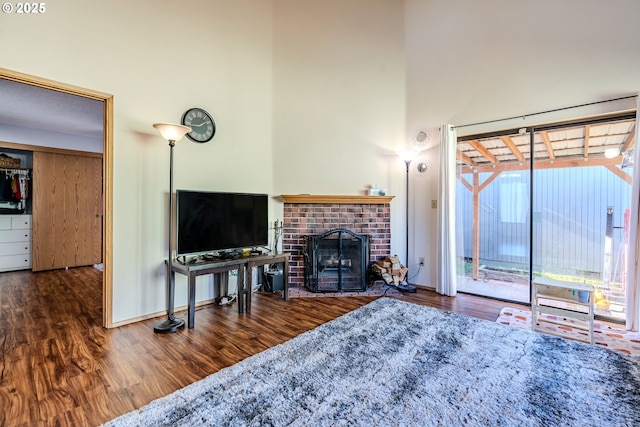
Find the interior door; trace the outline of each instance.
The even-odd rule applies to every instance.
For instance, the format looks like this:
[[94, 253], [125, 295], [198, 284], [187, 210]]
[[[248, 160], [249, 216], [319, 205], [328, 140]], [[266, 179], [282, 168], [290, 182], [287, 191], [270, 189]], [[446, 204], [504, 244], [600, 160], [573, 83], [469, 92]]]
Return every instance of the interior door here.
[[102, 159], [98, 157], [41, 152], [33, 152], [33, 272], [68, 267], [85, 266], [102, 263]]

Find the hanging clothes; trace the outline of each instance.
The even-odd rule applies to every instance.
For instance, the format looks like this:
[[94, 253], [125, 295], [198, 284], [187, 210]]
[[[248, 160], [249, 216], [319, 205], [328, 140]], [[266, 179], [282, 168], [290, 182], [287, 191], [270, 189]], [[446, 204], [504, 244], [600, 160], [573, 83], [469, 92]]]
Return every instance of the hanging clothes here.
[[[0, 201], [16, 203], [20, 205], [24, 205], [24, 203], [29, 197], [30, 170], [26, 169], [5, 169], [0, 169], [0, 171]], [[4, 170], [4, 174], [1, 173], [2, 170]]]
[[22, 196], [20, 192], [20, 187], [19, 178], [18, 174], [15, 174], [11, 182], [11, 186], [13, 198], [16, 202], [22, 200]]
[[29, 198], [28, 183], [27, 185], [28, 179], [29, 178], [25, 175], [20, 175], [19, 178], [19, 185], [20, 193], [22, 197], [22, 200], [25, 200]]
[[12, 178], [4, 174], [0, 174], [0, 201], [5, 202], [9, 202], [13, 201], [13, 196], [11, 184]]

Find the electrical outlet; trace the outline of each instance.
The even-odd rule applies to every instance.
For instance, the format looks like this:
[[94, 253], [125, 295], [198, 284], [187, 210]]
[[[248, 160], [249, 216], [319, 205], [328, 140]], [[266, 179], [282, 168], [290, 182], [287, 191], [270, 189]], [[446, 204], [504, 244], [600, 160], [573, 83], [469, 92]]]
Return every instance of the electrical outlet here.
[[419, 257], [419, 264], [420, 266], [424, 266], [425, 262], [425, 258], [423, 257]]

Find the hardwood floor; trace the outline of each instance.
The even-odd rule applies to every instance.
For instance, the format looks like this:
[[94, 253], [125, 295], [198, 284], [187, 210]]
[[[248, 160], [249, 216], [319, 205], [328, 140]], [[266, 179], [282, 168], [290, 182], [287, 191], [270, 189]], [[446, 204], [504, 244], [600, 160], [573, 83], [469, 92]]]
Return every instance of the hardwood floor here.
[[[101, 272], [91, 267], [35, 273], [29, 271], [0, 274], [0, 426], [95, 426], [172, 392], [247, 357], [290, 339], [321, 324], [372, 301], [375, 297], [299, 298], [283, 301], [279, 294], [254, 294], [251, 314], [237, 314], [237, 305], [203, 307], [196, 312], [195, 328], [166, 335], [153, 334], [155, 319], [109, 330], [101, 328]], [[432, 291], [420, 289], [416, 294], [408, 294], [397, 298], [416, 303], [457, 312], [492, 321], [496, 319], [501, 308], [512, 304], [461, 294], [454, 298], [441, 296]]]

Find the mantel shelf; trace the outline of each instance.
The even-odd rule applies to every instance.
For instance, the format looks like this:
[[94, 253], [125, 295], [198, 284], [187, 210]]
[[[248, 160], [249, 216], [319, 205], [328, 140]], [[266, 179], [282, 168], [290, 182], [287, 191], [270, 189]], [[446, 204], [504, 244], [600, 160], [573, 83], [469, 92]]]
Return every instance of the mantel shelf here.
[[357, 195], [321, 195], [299, 194], [297, 195], [283, 195], [279, 196], [284, 200], [285, 203], [298, 203], [317, 204], [324, 203], [347, 204], [388, 204], [392, 200], [394, 196], [379, 196]]

